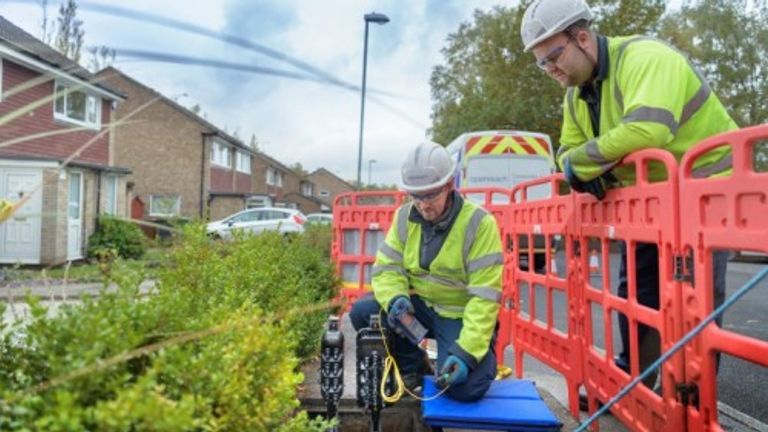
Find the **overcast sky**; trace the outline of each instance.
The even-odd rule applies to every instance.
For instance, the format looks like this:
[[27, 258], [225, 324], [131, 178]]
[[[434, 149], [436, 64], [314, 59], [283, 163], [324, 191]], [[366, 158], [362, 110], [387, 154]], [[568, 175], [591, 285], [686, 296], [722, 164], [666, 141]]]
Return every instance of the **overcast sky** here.
[[[109, 15], [89, 8], [89, 4], [118, 6], [195, 25], [216, 33], [237, 36], [306, 63], [351, 85], [361, 86], [364, 28], [363, 14], [373, 11], [386, 14], [392, 21], [382, 26], [371, 24], [369, 29], [368, 62], [368, 97], [366, 104], [362, 180], [367, 181], [369, 160], [374, 159], [371, 182], [393, 184], [398, 178], [398, 168], [408, 149], [426, 138], [431, 104], [429, 79], [432, 68], [442, 62], [441, 48], [445, 46], [447, 36], [457, 30], [460, 23], [471, 20], [474, 9], [490, 10], [494, 5], [514, 3], [501, 0], [333, 0], [319, 1], [297, 0], [146, 0], [117, 1], [98, 0], [90, 2], [81, 1], [78, 16], [84, 21], [85, 45], [105, 45], [118, 49], [147, 50], [169, 54], [263, 67], [308, 74], [291, 64], [211, 38], [142, 20], [127, 18], [131, 14]], [[308, 170], [324, 167], [345, 179], [354, 180], [356, 176], [361, 93], [328, 84], [192, 65], [181, 65], [117, 57], [116, 67], [169, 97], [185, 93], [178, 101], [185, 106], [200, 105], [212, 123], [237, 133], [246, 144], [254, 133], [262, 150], [288, 165], [299, 162]], [[42, 12], [36, 1], [0, 0], [0, 15], [39, 38]], [[49, 18], [57, 17], [60, 0], [49, 0]], [[392, 108], [376, 103], [372, 98], [380, 100]]]

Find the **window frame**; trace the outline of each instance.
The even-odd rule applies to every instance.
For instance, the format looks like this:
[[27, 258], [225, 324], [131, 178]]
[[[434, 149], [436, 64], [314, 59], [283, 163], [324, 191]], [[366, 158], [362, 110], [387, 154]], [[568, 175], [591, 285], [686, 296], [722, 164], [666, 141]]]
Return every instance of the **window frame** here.
[[[243, 173], [247, 174], [251, 174], [252, 157], [249, 153], [242, 151], [238, 150], [236, 156], [236, 162], [235, 166], [237, 171]], [[247, 161], [244, 165], [243, 161]]]
[[[101, 127], [101, 117], [102, 99], [98, 96], [81, 89], [75, 90], [66, 90], [76, 85], [66, 83], [65, 81], [55, 80], [54, 85], [53, 118], [57, 120], [82, 126], [90, 129], [99, 130]], [[74, 93], [82, 93], [85, 97], [83, 119], [72, 117], [68, 114], [68, 102], [69, 96]], [[61, 98], [64, 113], [59, 111], [59, 102]], [[61, 91], [62, 95], [58, 96]]]
[[[118, 188], [119, 180], [118, 176], [114, 175], [105, 176], [106, 183], [105, 190], [105, 194], [104, 213], [110, 215], [114, 216], [118, 214]], [[111, 209], [108, 197], [111, 189], [113, 196], [112, 208]], [[115, 182], [110, 185], [110, 184], [111, 181]]]
[[303, 182], [301, 186], [301, 194], [304, 196], [308, 197], [312, 197], [314, 193], [314, 185], [311, 183], [307, 182]]
[[[149, 217], [173, 217], [180, 216], [181, 204], [181, 195], [165, 194], [151, 194], [149, 197]], [[175, 213], [159, 213], [154, 211], [153, 207], [153, 203], [155, 198], [172, 198], [174, 197], [176, 198], [176, 202], [174, 206]]]
[[228, 169], [232, 169], [232, 155], [233, 149], [226, 144], [217, 140], [213, 140], [211, 148], [211, 163], [215, 166]]

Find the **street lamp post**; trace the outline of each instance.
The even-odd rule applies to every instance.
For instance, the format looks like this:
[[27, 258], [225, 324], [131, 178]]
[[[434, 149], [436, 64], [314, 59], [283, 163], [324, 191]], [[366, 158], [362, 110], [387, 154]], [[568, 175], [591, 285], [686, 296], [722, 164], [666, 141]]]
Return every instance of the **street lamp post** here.
[[365, 26], [364, 47], [363, 67], [362, 74], [361, 102], [359, 140], [357, 171], [357, 187], [361, 187], [361, 176], [362, 154], [363, 140], [364, 114], [366, 87], [367, 55], [368, 33], [368, 27], [371, 22], [382, 25], [388, 23], [389, 19], [386, 15], [373, 12], [364, 15]]
[[371, 183], [371, 170], [372, 164], [377, 162], [377, 160], [375, 159], [370, 159], [368, 165], [368, 181], [367, 183], [370, 187]]

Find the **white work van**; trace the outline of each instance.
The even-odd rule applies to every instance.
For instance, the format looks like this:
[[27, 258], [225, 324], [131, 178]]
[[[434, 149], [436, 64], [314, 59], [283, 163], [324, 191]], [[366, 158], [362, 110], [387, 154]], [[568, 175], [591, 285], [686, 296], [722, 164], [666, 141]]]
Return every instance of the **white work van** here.
[[[456, 186], [460, 188], [476, 188], [497, 187], [510, 189], [520, 183], [549, 175], [554, 172], [554, 164], [551, 141], [548, 135], [534, 132], [506, 130], [463, 133], [447, 146], [447, 150], [457, 162], [459, 173], [456, 178]], [[529, 189], [529, 200], [548, 198], [550, 194], [549, 185]]]

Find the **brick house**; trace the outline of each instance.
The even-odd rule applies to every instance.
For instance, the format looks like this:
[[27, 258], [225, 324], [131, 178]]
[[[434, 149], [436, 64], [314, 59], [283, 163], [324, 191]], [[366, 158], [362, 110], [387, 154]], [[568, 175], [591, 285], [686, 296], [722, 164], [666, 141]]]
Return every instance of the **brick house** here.
[[285, 191], [280, 202], [289, 207], [298, 209], [305, 214], [320, 212], [324, 203], [314, 196], [314, 183], [307, 179], [304, 174], [295, 170], [290, 170], [284, 177]]
[[125, 179], [128, 170], [114, 165], [110, 148], [111, 133], [106, 125], [110, 124], [113, 106], [125, 99], [119, 92], [96, 80], [91, 73], [0, 16], [0, 196], [13, 201], [25, 200], [13, 217], [0, 225], [0, 263], [53, 265], [84, 257], [87, 238], [95, 230], [98, 215], [105, 213], [120, 215], [126, 210]]
[[323, 202], [322, 211], [327, 212], [331, 211], [334, 199], [338, 195], [342, 193], [354, 191], [354, 187], [331, 172], [324, 168], [319, 168], [307, 176], [307, 179], [312, 182], [315, 186], [314, 196], [318, 199]]
[[253, 190], [256, 174], [253, 150], [195, 113], [113, 67], [109, 67], [97, 73], [105, 82], [127, 95], [127, 101], [119, 106], [115, 113], [117, 119], [128, 118], [133, 122], [112, 131], [115, 163], [130, 167], [133, 173], [129, 178], [131, 186], [132, 217], [157, 221], [175, 218], [191, 219], [196, 218], [216, 220], [246, 208], [250, 202], [261, 198]]

